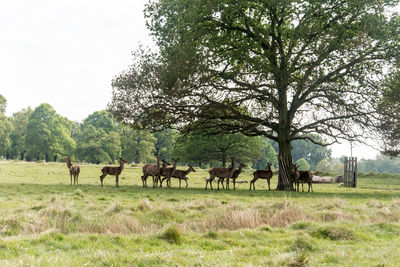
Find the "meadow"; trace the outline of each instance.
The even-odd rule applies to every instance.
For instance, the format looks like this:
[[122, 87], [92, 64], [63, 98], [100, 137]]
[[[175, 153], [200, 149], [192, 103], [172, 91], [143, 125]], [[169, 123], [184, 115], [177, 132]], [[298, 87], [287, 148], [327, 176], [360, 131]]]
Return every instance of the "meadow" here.
[[[265, 180], [256, 181], [256, 191], [249, 191], [247, 183], [239, 184], [236, 191], [214, 190], [203, 190], [208, 172], [198, 169], [189, 175], [189, 188], [178, 188], [178, 180], [172, 179], [172, 188], [142, 188], [140, 177], [142, 167], [126, 167], [120, 177], [120, 188], [115, 188], [115, 176], [106, 176], [104, 188], [100, 186], [101, 165], [82, 165], [78, 188], [71, 185], [66, 163], [36, 163], [5, 161], [0, 163], [0, 266], [120, 266], [313, 266], [400, 266], [400, 176], [377, 174], [360, 174], [357, 188], [344, 188], [336, 184], [313, 184], [314, 193], [269, 191]], [[248, 169], [237, 180], [250, 181], [252, 170]], [[275, 174], [271, 181], [271, 188], [276, 188], [277, 178]]]

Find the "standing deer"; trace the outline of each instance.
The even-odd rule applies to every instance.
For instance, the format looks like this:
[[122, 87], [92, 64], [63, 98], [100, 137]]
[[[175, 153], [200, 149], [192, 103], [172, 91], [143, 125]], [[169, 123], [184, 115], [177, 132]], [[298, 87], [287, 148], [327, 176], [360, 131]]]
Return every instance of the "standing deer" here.
[[[215, 177], [222, 178], [228, 178], [232, 177], [233, 173], [235, 170], [236, 165], [236, 161], [234, 157], [232, 157], [231, 160], [231, 166], [230, 168], [226, 168], [214, 167], [209, 169], [208, 171], [210, 175], [211, 176], [207, 179], [206, 180], [206, 185], [205, 189], [207, 190], [207, 186], [209, 182], [211, 190], [213, 190], [212, 185], [212, 181], [213, 181]], [[219, 189], [219, 183], [218, 185], [218, 191]]]
[[[302, 192], [304, 192], [304, 188], [303, 186], [304, 182], [307, 182], [308, 184], [308, 192], [310, 192], [310, 188], [311, 188], [311, 192], [313, 192], [312, 183], [313, 174], [312, 173], [309, 169], [308, 171], [299, 171], [300, 175], [299, 180], [301, 180], [302, 184]], [[298, 192], [299, 190], [299, 184], [298, 186]]]
[[71, 186], [72, 184], [72, 175], [74, 178], [74, 185], [78, 186], [78, 178], [80, 173], [80, 169], [79, 165], [75, 164], [72, 164], [69, 156], [68, 156], [62, 160], [67, 163], [68, 170], [69, 169], [71, 181]]
[[[181, 188], [181, 180], [184, 180], [186, 183], [186, 189], [188, 186], [188, 184], [187, 179], [189, 178], [185, 176], [191, 172], [195, 172], [194, 168], [192, 166], [188, 165], [189, 169], [185, 171], [183, 170], [175, 170], [174, 174], [171, 176], [174, 178], [178, 178], [179, 180], [179, 188]], [[165, 176], [160, 182], [160, 187], [162, 187], [162, 183], [163, 183], [165, 179], [168, 179]]]
[[255, 190], [255, 182], [259, 179], [267, 179], [269, 190], [271, 190], [270, 185], [270, 179], [272, 178], [273, 174], [270, 167], [271, 167], [271, 163], [268, 163], [265, 170], [257, 170], [253, 172], [253, 178], [250, 183], [250, 190], [252, 190], [252, 184], [253, 186], [253, 190]]
[[107, 174], [114, 175], [116, 176], [116, 187], [119, 187], [119, 176], [121, 173], [124, 167], [124, 164], [127, 163], [125, 160], [120, 157], [119, 160], [120, 164], [121, 165], [117, 167], [115, 166], [107, 166], [103, 167], [101, 171], [102, 171], [103, 174], [100, 177], [101, 182], [101, 186], [103, 186], [103, 180]]
[[[143, 187], [147, 187], [147, 178], [150, 174], [152, 176], [153, 180], [153, 188], [157, 187], [157, 180], [156, 180], [160, 170], [160, 159], [162, 155], [161, 153], [160, 155], [156, 155], [155, 154], [157, 163], [155, 164], [145, 164], [142, 168], [143, 176], [141, 176]], [[165, 160], [165, 164], [167, 163]], [[164, 160], [163, 163], [164, 165]]]
[[[240, 163], [238, 169], [234, 171], [234, 173], [232, 175], [231, 179], [233, 180], [234, 190], [237, 188], [235, 188], [236, 180], [241, 172], [242, 172], [242, 168], [247, 166], [243, 163]], [[227, 179], [227, 183], [226, 188], [229, 189], [229, 179]]]
[[296, 164], [291, 164], [291, 174], [292, 186], [294, 189], [295, 192], [297, 186], [297, 191], [299, 191], [299, 187], [300, 173]]
[[165, 176], [165, 179], [167, 179], [167, 186], [170, 187], [171, 187], [171, 183], [170, 180], [171, 178], [174, 174], [176, 170], [176, 165], [179, 160], [179, 158], [175, 159], [172, 159], [174, 163], [173, 162], [173, 167], [164, 167], [160, 168], [159, 175], [158, 173], [157, 180], [160, 180], [160, 188], [162, 183], [161, 176]]

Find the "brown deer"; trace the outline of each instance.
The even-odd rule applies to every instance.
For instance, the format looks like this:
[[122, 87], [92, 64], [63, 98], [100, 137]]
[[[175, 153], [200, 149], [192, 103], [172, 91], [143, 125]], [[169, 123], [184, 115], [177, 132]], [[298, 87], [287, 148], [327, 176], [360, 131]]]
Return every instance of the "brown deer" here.
[[[232, 157], [231, 160], [231, 167], [227, 168], [214, 167], [209, 169], [208, 171], [210, 175], [211, 176], [207, 179], [206, 180], [206, 184], [205, 188], [207, 191], [207, 186], [209, 182], [211, 190], [213, 190], [212, 185], [212, 183], [215, 177], [222, 178], [228, 178], [232, 177], [233, 173], [235, 170], [236, 165], [236, 161], [234, 157]], [[218, 184], [218, 191], [219, 189], [219, 182]]]
[[127, 163], [125, 160], [120, 157], [119, 160], [120, 164], [121, 165], [117, 167], [115, 166], [107, 166], [103, 167], [101, 171], [102, 171], [103, 174], [100, 177], [101, 182], [101, 186], [103, 186], [103, 179], [104, 179], [106, 175], [110, 174], [111, 175], [115, 175], [116, 177], [116, 187], [119, 187], [119, 176], [121, 173], [124, 167], [124, 164]]
[[78, 178], [80, 173], [80, 169], [79, 165], [70, 163], [72, 162], [69, 156], [68, 156], [62, 160], [67, 163], [67, 166], [69, 170], [71, 181], [71, 186], [72, 184], [72, 177], [74, 177], [74, 185], [78, 186]]
[[167, 187], [171, 187], [171, 183], [170, 180], [171, 178], [174, 174], [176, 170], [176, 165], [179, 160], [179, 158], [175, 159], [172, 159], [173, 161], [174, 162], [172, 167], [161, 167], [158, 175], [156, 179], [160, 181], [160, 188], [162, 183], [161, 176], [165, 176], [165, 177], [167, 180]]
[[270, 185], [270, 179], [272, 178], [273, 174], [270, 167], [271, 167], [271, 163], [268, 163], [265, 170], [257, 170], [253, 172], [253, 178], [250, 183], [250, 190], [252, 190], [252, 184], [253, 186], [253, 190], [255, 190], [255, 182], [259, 179], [266, 179], [268, 183], [269, 190], [271, 190]]
[[299, 187], [300, 173], [296, 164], [291, 164], [291, 174], [292, 186], [294, 189], [295, 192], [297, 186], [297, 191], [299, 191]]
[[[175, 170], [174, 174], [171, 176], [174, 178], [178, 178], [179, 180], [179, 188], [181, 188], [181, 180], [184, 180], [186, 183], [186, 189], [188, 186], [188, 181], [187, 183], [188, 177], [185, 176], [187, 175], [191, 172], [195, 172], [195, 170], [192, 166], [188, 165], [189, 169], [185, 171], [183, 170]], [[165, 176], [160, 182], [160, 187], [162, 187], [162, 183], [163, 183], [165, 179], [168, 179]]]
[[[155, 164], [145, 164], [142, 168], [143, 176], [141, 176], [143, 187], [147, 187], [147, 177], [151, 175], [153, 179], [153, 188], [157, 187], [157, 181], [154, 179], [157, 179], [157, 175], [159, 174], [160, 168], [160, 159], [162, 155], [162, 154], [158, 155], [155, 155], [157, 163]], [[164, 160], [163, 163], [164, 165]]]
[[[238, 169], [234, 171], [234, 173], [232, 175], [231, 179], [233, 180], [234, 190], [237, 188], [235, 188], [236, 180], [241, 172], [242, 172], [242, 168], [247, 166], [243, 163], [240, 163]], [[229, 189], [229, 180], [228, 178], [226, 188]]]
[[[308, 192], [310, 192], [310, 188], [311, 188], [311, 192], [313, 192], [312, 183], [313, 174], [312, 173], [309, 169], [308, 171], [299, 171], [300, 175], [299, 179], [302, 183], [302, 192], [304, 192], [304, 186], [303, 188], [304, 182], [307, 182], [308, 184]], [[298, 184], [298, 192], [299, 190], [299, 182]]]

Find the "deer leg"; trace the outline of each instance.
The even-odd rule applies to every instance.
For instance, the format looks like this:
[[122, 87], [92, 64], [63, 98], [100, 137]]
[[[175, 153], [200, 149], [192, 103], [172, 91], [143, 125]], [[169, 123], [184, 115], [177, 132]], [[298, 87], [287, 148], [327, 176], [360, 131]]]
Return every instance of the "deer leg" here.
[[186, 178], [185, 180], [186, 184], [186, 189], [188, 187], [188, 183]]
[[302, 192], [304, 192], [304, 180], [302, 180]]
[[225, 178], [227, 179], [226, 186], [226, 190], [229, 190], [229, 178]]
[[116, 175], [116, 186], [118, 189], [119, 185], [119, 177], [120, 176]]
[[270, 179], [267, 179], [269, 191], [271, 190], [270, 185]]
[[233, 179], [234, 190], [236, 190], [235, 186], [236, 182], [236, 179]]
[[181, 179], [179, 177], [179, 188], [181, 188]]
[[72, 185], [72, 174], [70, 172], [70, 185]]
[[102, 173], [104, 174], [100, 176], [101, 184], [102, 187], [103, 185], [103, 180], [106, 175], [107, 174]]

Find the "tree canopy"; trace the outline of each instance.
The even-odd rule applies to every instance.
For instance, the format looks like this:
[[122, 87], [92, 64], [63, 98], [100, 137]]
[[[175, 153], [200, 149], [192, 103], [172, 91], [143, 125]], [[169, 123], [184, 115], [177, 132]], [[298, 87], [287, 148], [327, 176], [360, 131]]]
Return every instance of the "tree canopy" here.
[[[241, 133], [251, 136], [262, 135], [278, 142], [282, 164], [288, 166], [292, 160], [290, 141], [298, 139], [307, 139], [320, 144], [310, 134], [315, 133], [323, 136], [331, 143], [343, 139], [358, 140], [379, 124], [376, 112], [381, 92], [377, 82], [381, 80], [385, 69], [393, 68], [400, 51], [400, 16], [390, 10], [398, 4], [399, 0], [373, 1], [346, 0], [324, 1], [287, 0], [281, 1], [242, 0], [238, 1], [224, 0], [208, 1], [160, 0], [149, 3], [145, 11], [149, 28], [157, 43], [159, 52], [138, 51], [131, 67], [113, 80], [113, 96], [108, 108], [120, 120], [138, 127], [155, 130], [172, 126], [184, 131], [206, 129], [215, 133]], [[278, 189], [292, 190], [288, 172], [279, 174]]]

